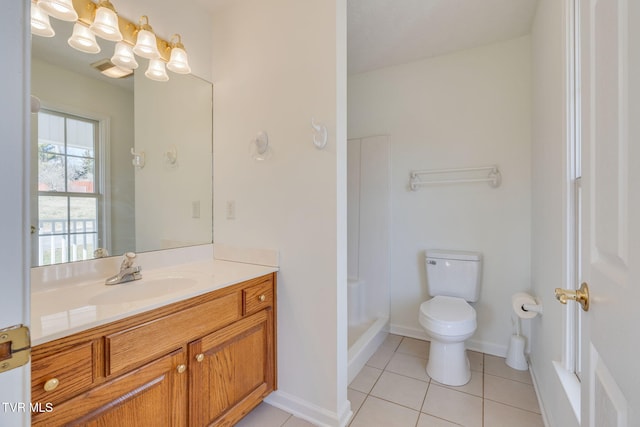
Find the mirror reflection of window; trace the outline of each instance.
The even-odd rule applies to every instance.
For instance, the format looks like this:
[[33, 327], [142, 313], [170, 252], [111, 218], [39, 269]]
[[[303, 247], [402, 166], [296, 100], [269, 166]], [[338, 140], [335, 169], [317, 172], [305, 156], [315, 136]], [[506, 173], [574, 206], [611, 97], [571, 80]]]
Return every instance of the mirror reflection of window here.
[[[58, 112], [67, 113], [84, 125], [88, 119], [97, 120], [99, 138], [94, 171], [96, 191], [104, 194], [98, 201], [97, 216], [98, 240], [96, 257], [119, 256], [128, 251], [141, 252], [212, 243], [212, 152], [212, 84], [192, 75], [171, 74], [168, 82], [156, 82], [145, 78], [146, 60], [130, 78], [108, 78], [89, 64], [110, 58], [114, 50], [114, 43], [101, 39], [97, 40], [102, 48], [102, 55], [94, 56], [70, 48], [66, 40], [73, 30], [73, 23], [59, 20], [52, 21], [56, 37], [32, 37], [31, 78], [31, 93], [39, 98], [46, 113], [54, 115]], [[31, 133], [31, 197], [30, 222], [32, 233], [32, 267], [41, 266], [38, 208], [38, 115], [33, 113]], [[62, 186], [87, 186], [80, 177], [70, 184], [64, 175], [58, 174], [55, 193], [46, 196], [58, 196], [67, 190], [84, 198], [64, 201], [71, 207], [76, 205], [73, 201], [87, 201], [88, 190], [84, 188], [68, 189]], [[89, 249], [84, 249], [84, 242], [77, 241], [76, 247], [81, 249], [55, 252], [55, 263], [78, 261], [93, 255]], [[144, 169], [135, 169], [132, 164], [131, 148], [146, 153], [147, 164]], [[174, 145], [180, 155], [174, 164], [167, 163], [165, 154]], [[61, 169], [60, 165], [51, 165], [51, 169]]]
[[104, 198], [103, 192], [104, 184], [100, 181], [99, 134], [97, 121], [50, 110], [41, 110], [38, 114], [38, 135], [37, 146], [38, 168], [38, 196], [37, 201], [38, 227], [37, 250], [37, 259], [32, 263], [39, 266], [94, 258], [94, 251], [99, 248], [104, 228], [100, 211]]

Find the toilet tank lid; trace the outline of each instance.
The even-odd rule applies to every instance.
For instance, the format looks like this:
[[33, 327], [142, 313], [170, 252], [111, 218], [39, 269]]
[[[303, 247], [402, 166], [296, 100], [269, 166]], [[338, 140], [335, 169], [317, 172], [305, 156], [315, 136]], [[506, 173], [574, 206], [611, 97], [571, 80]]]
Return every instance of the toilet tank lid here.
[[479, 252], [469, 251], [443, 250], [431, 249], [425, 251], [426, 258], [443, 259], [455, 260], [474, 261], [480, 261], [482, 258], [482, 253]]

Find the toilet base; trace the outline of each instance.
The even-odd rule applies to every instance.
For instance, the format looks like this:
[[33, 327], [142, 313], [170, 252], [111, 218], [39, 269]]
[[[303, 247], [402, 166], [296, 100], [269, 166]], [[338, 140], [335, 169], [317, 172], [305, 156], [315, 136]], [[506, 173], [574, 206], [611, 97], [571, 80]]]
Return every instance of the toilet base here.
[[430, 346], [428, 364], [427, 362], [426, 371], [429, 376], [436, 381], [443, 384], [453, 386], [461, 386], [468, 383], [471, 377], [470, 366], [467, 356], [464, 342], [450, 343], [445, 343], [432, 340]]

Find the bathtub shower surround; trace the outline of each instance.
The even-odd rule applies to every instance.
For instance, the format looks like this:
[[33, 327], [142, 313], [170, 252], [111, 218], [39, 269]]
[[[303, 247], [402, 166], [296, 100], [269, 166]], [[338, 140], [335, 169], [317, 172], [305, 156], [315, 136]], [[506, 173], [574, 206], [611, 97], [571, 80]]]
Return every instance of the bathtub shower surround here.
[[390, 152], [389, 137], [383, 135], [349, 140], [347, 144], [347, 195], [348, 199], [347, 212], [348, 240], [347, 244], [348, 258], [348, 340], [349, 344], [348, 367], [349, 382], [356, 376], [366, 361], [376, 350], [384, 339], [388, 331], [389, 313], [389, 252], [391, 211], [390, 210]]

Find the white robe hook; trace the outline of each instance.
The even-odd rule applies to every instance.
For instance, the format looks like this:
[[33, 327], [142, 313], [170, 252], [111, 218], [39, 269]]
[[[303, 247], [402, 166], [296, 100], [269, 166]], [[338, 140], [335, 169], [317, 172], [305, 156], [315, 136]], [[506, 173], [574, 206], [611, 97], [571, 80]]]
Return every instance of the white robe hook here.
[[328, 135], [327, 129], [325, 125], [319, 122], [316, 122], [312, 116], [311, 120], [311, 124], [314, 131], [313, 140], [314, 145], [319, 149], [324, 149], [327, 143]]

